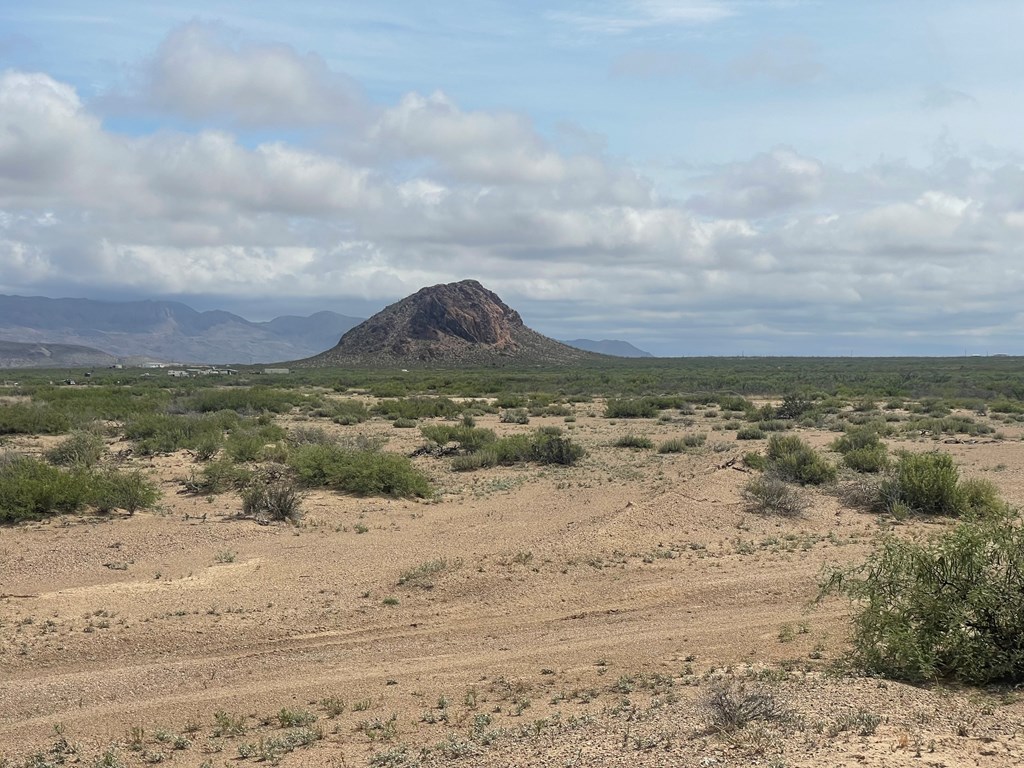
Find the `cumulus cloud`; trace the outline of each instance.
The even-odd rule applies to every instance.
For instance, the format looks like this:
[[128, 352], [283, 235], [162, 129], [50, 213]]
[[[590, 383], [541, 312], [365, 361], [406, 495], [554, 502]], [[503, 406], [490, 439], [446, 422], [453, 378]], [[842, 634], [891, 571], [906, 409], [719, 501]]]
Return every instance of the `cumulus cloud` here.
[[321, 58], [313, 54], [301, 55], [288, 46], [233, 43], [226, 30], [206, 24], [192, 22], [172, 32], [164, 41], [143, 74], [143, 98], [157, 108], [195, 120], [224, 119], [248, 126], [314, 125], [359, 123], [364, 119], [367, 106], [361, 90], [351, 78], [331, 70]]
[[[140, 294], [275, 295], [316, 302], [315, 310], [352, 296], [386, 303], [427, 284], [475, 276], [496, 290], [543, 330], [571, 339], [613, 316], [619, 328], [644, 328], [657, 351], [765, 352], [770, 339], [809, 338], [829, 327], [876, 343], [893, 329], [923, 328], [938, 339], [953, 332], [980, 333], [1012, 323], [1008, 313], [992, 315], [994, 297], [1013, 295], [1023, 289], [1024, 167], [1012, 159], [983, 161], [950, 151], [930, 166], [883, 160], [861, 168], [837, 168], [792, 147], [778, 147], [692, 176], [684, 203], [658, 193], [652, 183], [626, 164], [605, 156], [600, 141], [576, 131], [550, 138], [521, 113], [465, 109], [445, 93], [411, 94], [373, 108], [341, 148], [314, 148], [295, 140], [247, 141], [236, 126], [268, 119], [269, 107], [321, 100], [315, 91], [274, 87], [255, 97], [236, 64], [269, 55], [270, 49], [212, 43], [190, 26], [164, 47], [199, 46], [196, 60], [180, 61], [161, 51], [167, 82], [200, 77], [208, 52], [225, 57], [228, 73], [188, 105], [153, 86], [168, 107], [215, 123], [190, 132], [120, 133], [106, 126], [72, 87], [45, 74], [11, 71], [0, 74], [0, 285], [7, 292], [40, 292], [46, 285], [119, 287]], [[285, 49], [277, 50], [287, 75], [324, 88], [317, 65]], [[342, 118], [329, 109], [315, 118], [327, 127]], [[701, 333], [714, 334], [718, 348], [699, 348]]]
[[680, 25], [702, 25], [720, 21], [736, 14], [734, 3], [717, 0], [630, 0], [612, 4], [604, 13], [592, 13], [587, 10], [571, 10], [548, 13], [548, 18], [588, 33], [619, 35], [660, 27]]

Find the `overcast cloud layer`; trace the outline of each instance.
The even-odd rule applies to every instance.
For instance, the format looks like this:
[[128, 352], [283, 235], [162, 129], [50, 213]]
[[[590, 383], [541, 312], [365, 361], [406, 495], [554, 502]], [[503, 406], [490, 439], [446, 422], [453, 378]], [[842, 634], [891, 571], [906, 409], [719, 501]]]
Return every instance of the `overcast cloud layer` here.
[[1017, 4], [994, 2], [876, 4], [638, 0], [561, 6], [559, 13], [500, 3], [437, 5], [430, 17], [419, 6], [299, 3], [287, 20], [262, 3], [196, 5], [154, 16], [128, 2], [110, 2], [86, 18], [71, 3], [47, 2], [0, 13], [0, 127], [0, 293], [118, 298], [179, 297], [201, 308], [222, 306], [252, 318], [325, 309], [364, 315], [425, 285], [474, 277], [497, 292], [538, 330], [559, 338], [623, 338], [658, 354], [1024, 354], [1018, 296], [1024, 288], [1024, 101], [1024, 60], [1018, 54], [1024, 14]]

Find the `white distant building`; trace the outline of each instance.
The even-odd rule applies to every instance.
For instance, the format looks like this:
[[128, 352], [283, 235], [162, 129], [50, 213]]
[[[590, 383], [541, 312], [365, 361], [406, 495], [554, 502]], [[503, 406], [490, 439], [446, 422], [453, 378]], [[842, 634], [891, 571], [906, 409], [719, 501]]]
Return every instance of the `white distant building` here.
[[188, 371], [175, 369], [169, 369], [167, 372], [169, 376], [177, 378], [184, 378], [189, 377]]
[[290, 373], [290, 369], [286, 368], [267, 368], [263, 369], [263, 374], [287, 375]]

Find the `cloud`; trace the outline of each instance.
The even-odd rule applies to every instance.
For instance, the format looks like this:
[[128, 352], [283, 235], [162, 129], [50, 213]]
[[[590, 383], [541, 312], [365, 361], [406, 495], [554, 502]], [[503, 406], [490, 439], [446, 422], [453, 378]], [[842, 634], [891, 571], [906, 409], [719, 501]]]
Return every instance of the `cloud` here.
[[699, 184], [705, 191], [690, 198], [687, 204], [694, 210], [707, 215], [734, 218], [757, 218], [782, 212], [797, 205], [812, 202], [820, 196], [823, 190], [825, 173], [821, 163], [811, 158], [804, 157], [789, 148], [776, 148], [770, 152], [757, 155], [750, 161], [730, 164], [699, 180]]
[[351, 78], [331, 70], [321, 58], [313, 54], [300, 55], [288, 46], [233, 43], [224, 28], [192, 21], [170, 32], [143, 73], [140, 97], [159, 110], [193, 120], [226, 119], [244, 126], [267, 126], [353, 124], [365, 120], [367, 105], [361, 90]]
[[546, 15], [550, 20], [567, 25], [585, 33], [608, 35], [620, 35], [669, 26], [703, 25], [724, 20], [737, 14], [733, 3], [716, 0], [632, 0], [628, 2], [613, 3], [607, 12], [597, 13], [582, 10], [551, 12]]
[[942, 110], [960, 105], [970, 104], [977, 105], [978, 101], [975, 97], [963, 91], [949, 87], [936, 85], [929, 88], [921, 99], [920, 106], [924, 109], [930, 111]]
[[[571, 127], [548, 136], [522, 113], [465, 108], [446, 93], [408, 93], [394, 102], [370, 106], [344, 143], [314, 147], [293, 138], [259, 142], [231, 127], [262, 119], [234, 77], [215, 86], [226, 97], [215, 113], [195, 108], [196, 130], [124, 133], [108, 127], [70, 85], [43, 73], [8, 71], [0, 75], [0, 279], [8, 292], [44, 292], [47, 285], [151, 295], [276, 296], [325, 308], [350, 297], [386, 303], [425, 285], [476, 276], [553, 336], [583, 336], [612, 316], [619, 327], [646, 328], [652, 341], [687, 352], [850, 351], [810, 347], [808, 339], [852, 336], [880, 346], [888, 333], [945, 342], [953, 334], [1005, 333], [1024, 282], [1024, 165], [1012, 156], [981, 160], [951, 147], [932, 165], [882, 160], [862, 167], [839, 168], [796, 148], [780, 146], [692, 176], [684, 203], [665, 195], [628, 164], [606, 155], [600, 138]], [[270, 47], [211, 46], [240, 60]], [[327, 110], [310, 126], [330, 128], [342, 117]], [[288, 95], [297, 104], [314, 97], [307, 91]], [[309, 63], [285, 50], [285, 61]], [[269, 101], [286, 98], [272, 88]]]

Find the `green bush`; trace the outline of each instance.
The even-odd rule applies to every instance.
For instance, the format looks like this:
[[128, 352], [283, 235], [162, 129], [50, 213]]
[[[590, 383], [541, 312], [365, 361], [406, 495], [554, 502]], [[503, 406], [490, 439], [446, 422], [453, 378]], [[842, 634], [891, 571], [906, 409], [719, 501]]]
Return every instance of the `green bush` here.
[[186, 482], [186, 486], [189, 491], [196, 493], [219, 493], [244, 487], [252, 478], [252, 471], [242, 466], [237, 465], [227, 456], [209, 463], [203, 467], [199, 478], [192, 477]]
[[502, 412], [499, 418], [502, 423], [524, 424], [522, 425], [529, 424], [529, 414], [524, 408], [513, 408], [515, 409], [506, 410]]
[[153, 506], [159, 498], [159, 493], [151, 481], [139, 471], [124, 472], [112, 469], [99, 472], [90, 470], [80, 465], [69, 469], [55, 467], [30, 457], [6, 454], [0, 457], [0, 522], [15, 522], [40, 518], [55, 514], [69, 514], [90, 506], [102, 511], [113, 509], [124, 509], [131, 514], [141, 508]]
[[568, 438], [546, 431], [539, 430], [531, 434], [519, 434], [506, 437], [489, 444], [479, 451], [454, 458], [452, 468], [457, 471], [467, 471], [499, 465], [509, 465], [527, 462], [543, 464], [572, 465], [585, 455], [584, 449], [574, 443]]
[[686, 451], [687, 446], [684, 440], [680, 438], [674, 438], [663, 442], [658, 447], [658, 454], [681, 453]]
[[492, 430], [464, 425], [459, 424], [426, 425], [420, 427], [421, 434], [429, 441], [441, 447], [454, 443], [462, 450], [468, 452], [476, 451], [492, 443], [497, 439], [495, 434]]
[[836, 467], [823, 457], [797, 435], [783, 435], [776, 433], [771, 436], [767, 445], [766, 456], [769, 468], [782, 479], [803, 484], [818, 485], [834, 481], [837, 475]]
[[128, 421], [125, 426], [125, 437], [136, 442], [136, 448], [142, 455], [151, 455], [161, 453], [169, 453], [182, 449], [197, 449], [203, 446], [222, 442], [225, 431], [235, 428], [242, 422], [240, 417], [232, 411], [199, 415], [191, 414], [147, 414], [135, 417]]
[[79, 511], [93, 499], [94, 475], [82, 466], [67, 470], [52, 466], [36, 459], [21, 455], [1, 454], [0, 459], [0, 522], [6, 523], [37, 519], [54, 514], [65, 514]]
[[867, 448], [874, 448], [881, 444], [879, 431], [872, 426], [861, 426], [850, 429], [831, 443], [830, 448], [838, 453], [846, 454], [852, 451]]
[[844, 454], [843, 461], [846, 466], [858, 472], [873, 473], [883, 472], [889, 465], [888, 450], [885, 444], [880, 443], [876, 445], [850, 450]]
[[882, 482], [880, 492], [887, 508], [891, 510], [894, 505], [900, 505], [914, 512], [931, 515], [959, 516], [963, 511], [963, 497], [959, 488], [959, 473], [950, 455], [942, 452], [918, 453], [905, 452], [900, 455], [891, 475]]
[[296, 448], [289, 457], [289, 464], [295, 471], [303, 484], [313, 487], [325, 487], [364, 496], [429, 497], [433, 491], [427, 478], [413, 466], [408, 458], [392, 453], [353, 450], [333, 445], [308, 445]]
[[131, 516], [140, 509], [153, 507], [160, 498], [159, 491], [150, 479], [139, 470], [119, 471], [111, 469], [96, 476], [92, 502], [100, 511], [108, 511], [114, 509], [123, 509]]
[[372, 407], [371, 411], [392, 420], [399, 418], [413, 419], [436, 418], [444, 418], [453, 419], [459, 417], [468, 406], [464, 403], [458, 403], [446, 397], [412, 397], [408, 398], [382, 400]]
[[1024, 682], [1024, 530], [1015, 514], [1005, 511], [961, 522], [952, 529], [926, 541], [908, 541], [890, 535], [860, 568], [832, 572], [821, 593], [842, 592], [856, 601], [852, 656], [867, 672], [918, 683], [941, 678], [976, 684]]
[[612, 399], [607, 402], [604, 414], [606, 418], [656, 418], [659, 411], [657, 404], [646, 398], [638, 399]]
[[760, 440], [766, 438], [766, 433], [761, 428], [754, 426], [747, 426], [740, 428], [737, 432], [737, 440]]
[[105, 452], [105, 443], [102, 437], [96, 433], [84, 431], [73, 432], [73, 433], [49, 450], [44, 453], [44, 457], [52, 464], [63, 466], [78, 466], [91, 467], [97, 464]]
[[205, 389], [196, 393], [180, 402], [180, 408], [187, 412], [209, 413], [218, 411], [227, 410], [242, 414], [256, 414], [264, 412], [286, 413], [299, 404], [308, 403], [308, 399], [301, 392], [290, 390], [262, 387], [250, 387], [235, 386], [225, 388]]
[[62, 434], [71, 430], [74, 424], [73, 419], [66, 413], [55, 408], [44, 405], [15, 403], [11, 404], [0, 404], [0, 434]]

